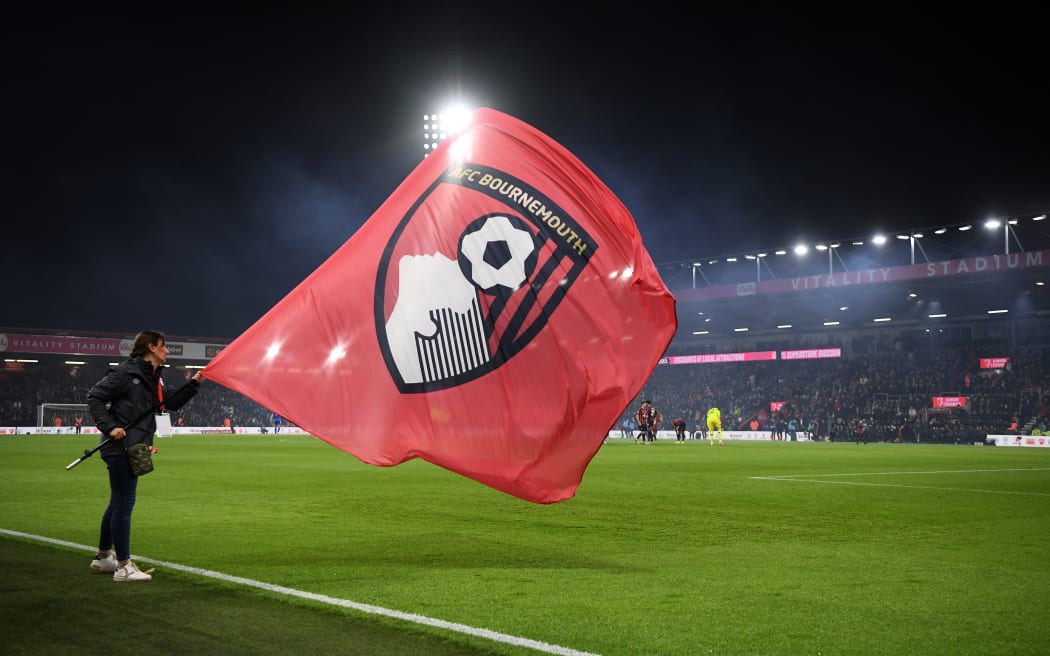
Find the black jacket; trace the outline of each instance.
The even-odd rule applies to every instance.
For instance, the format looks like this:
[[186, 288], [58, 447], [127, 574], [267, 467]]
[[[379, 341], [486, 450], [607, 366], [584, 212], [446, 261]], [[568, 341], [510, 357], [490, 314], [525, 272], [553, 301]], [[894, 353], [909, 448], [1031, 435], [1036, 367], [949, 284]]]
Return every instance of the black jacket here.
[[[145, 359], [131, 358], [118, 365], [111, 367], [105, 376], [89, 390], [87, 402], [92, 419], [102, 434], [99, 440], [105, 440], [113, 428], [126, 427], [126, 436], [123, 440], [110, 442], [100, 449], [100, 456], [125, 455], [125, 447], [140, 443], [152, 444], [156, 428], [155, 413], [159, 407], [158, 390], [161, 368], [154, 373], [152, 364]], [[170, 396], [164, 395], [164, 410], [178, 410], [197, 394], [200, 385], [195, 381], [191, 380]]]

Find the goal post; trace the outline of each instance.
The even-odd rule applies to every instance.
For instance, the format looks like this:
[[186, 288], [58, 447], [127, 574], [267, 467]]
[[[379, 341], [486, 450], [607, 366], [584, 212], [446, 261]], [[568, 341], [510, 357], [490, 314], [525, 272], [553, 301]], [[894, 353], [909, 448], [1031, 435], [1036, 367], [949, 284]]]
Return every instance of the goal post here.
[[78, 416], [82, 419], [84, 426], [92, 425], [88, 404], [69, 404], [43, 403], [38, 406], [37, 427], [56, 426], [56, 418], [61, 419], [61, 426], [66, 427], [75, 426], [75, 421]]

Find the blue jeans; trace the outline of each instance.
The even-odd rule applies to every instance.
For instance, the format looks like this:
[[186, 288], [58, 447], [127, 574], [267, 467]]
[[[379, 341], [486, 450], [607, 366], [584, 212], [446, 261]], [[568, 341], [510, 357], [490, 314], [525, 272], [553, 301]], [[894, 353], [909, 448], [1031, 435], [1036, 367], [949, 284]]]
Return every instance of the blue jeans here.
[[108, 456], [103, 458], [108, 469], [111, 494], [109, 502], [101, 521], [99, 547], [102, 550], [114, 549], [117, 560], [126, 560], [130, 558], [130, 540], [131, 518], [136, 499], [138, 478], [132, 476], [127, 456]]

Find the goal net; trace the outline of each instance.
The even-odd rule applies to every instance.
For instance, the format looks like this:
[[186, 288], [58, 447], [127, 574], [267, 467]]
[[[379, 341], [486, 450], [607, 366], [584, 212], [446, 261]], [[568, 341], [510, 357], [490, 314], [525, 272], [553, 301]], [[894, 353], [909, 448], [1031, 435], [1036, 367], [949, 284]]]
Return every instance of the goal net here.
[[46, 403], [38, 405], [38, 427], [51, 426], [75, 427], [77, 417], [81, 418], [84, 426], [92, 425], [87, 404], [63, 404]]

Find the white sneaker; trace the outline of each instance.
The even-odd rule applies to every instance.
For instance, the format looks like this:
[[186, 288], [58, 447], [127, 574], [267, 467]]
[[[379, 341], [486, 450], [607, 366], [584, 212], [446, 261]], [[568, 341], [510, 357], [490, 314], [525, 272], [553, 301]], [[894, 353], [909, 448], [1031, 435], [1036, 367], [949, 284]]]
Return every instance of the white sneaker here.
[[112, 552], [104, 558], [100, 558], [97, 556], [91, 561], [90, 568], [95, 571], [108, 573], [117, 571], [118, 563]]
[[129, 560], [124, 566], [118, 568], [114, 571], [113, 580], [116, 582], [143, 582], [150, 581], [152, 578], [150, 573], [141, 571], [133, 561]]

